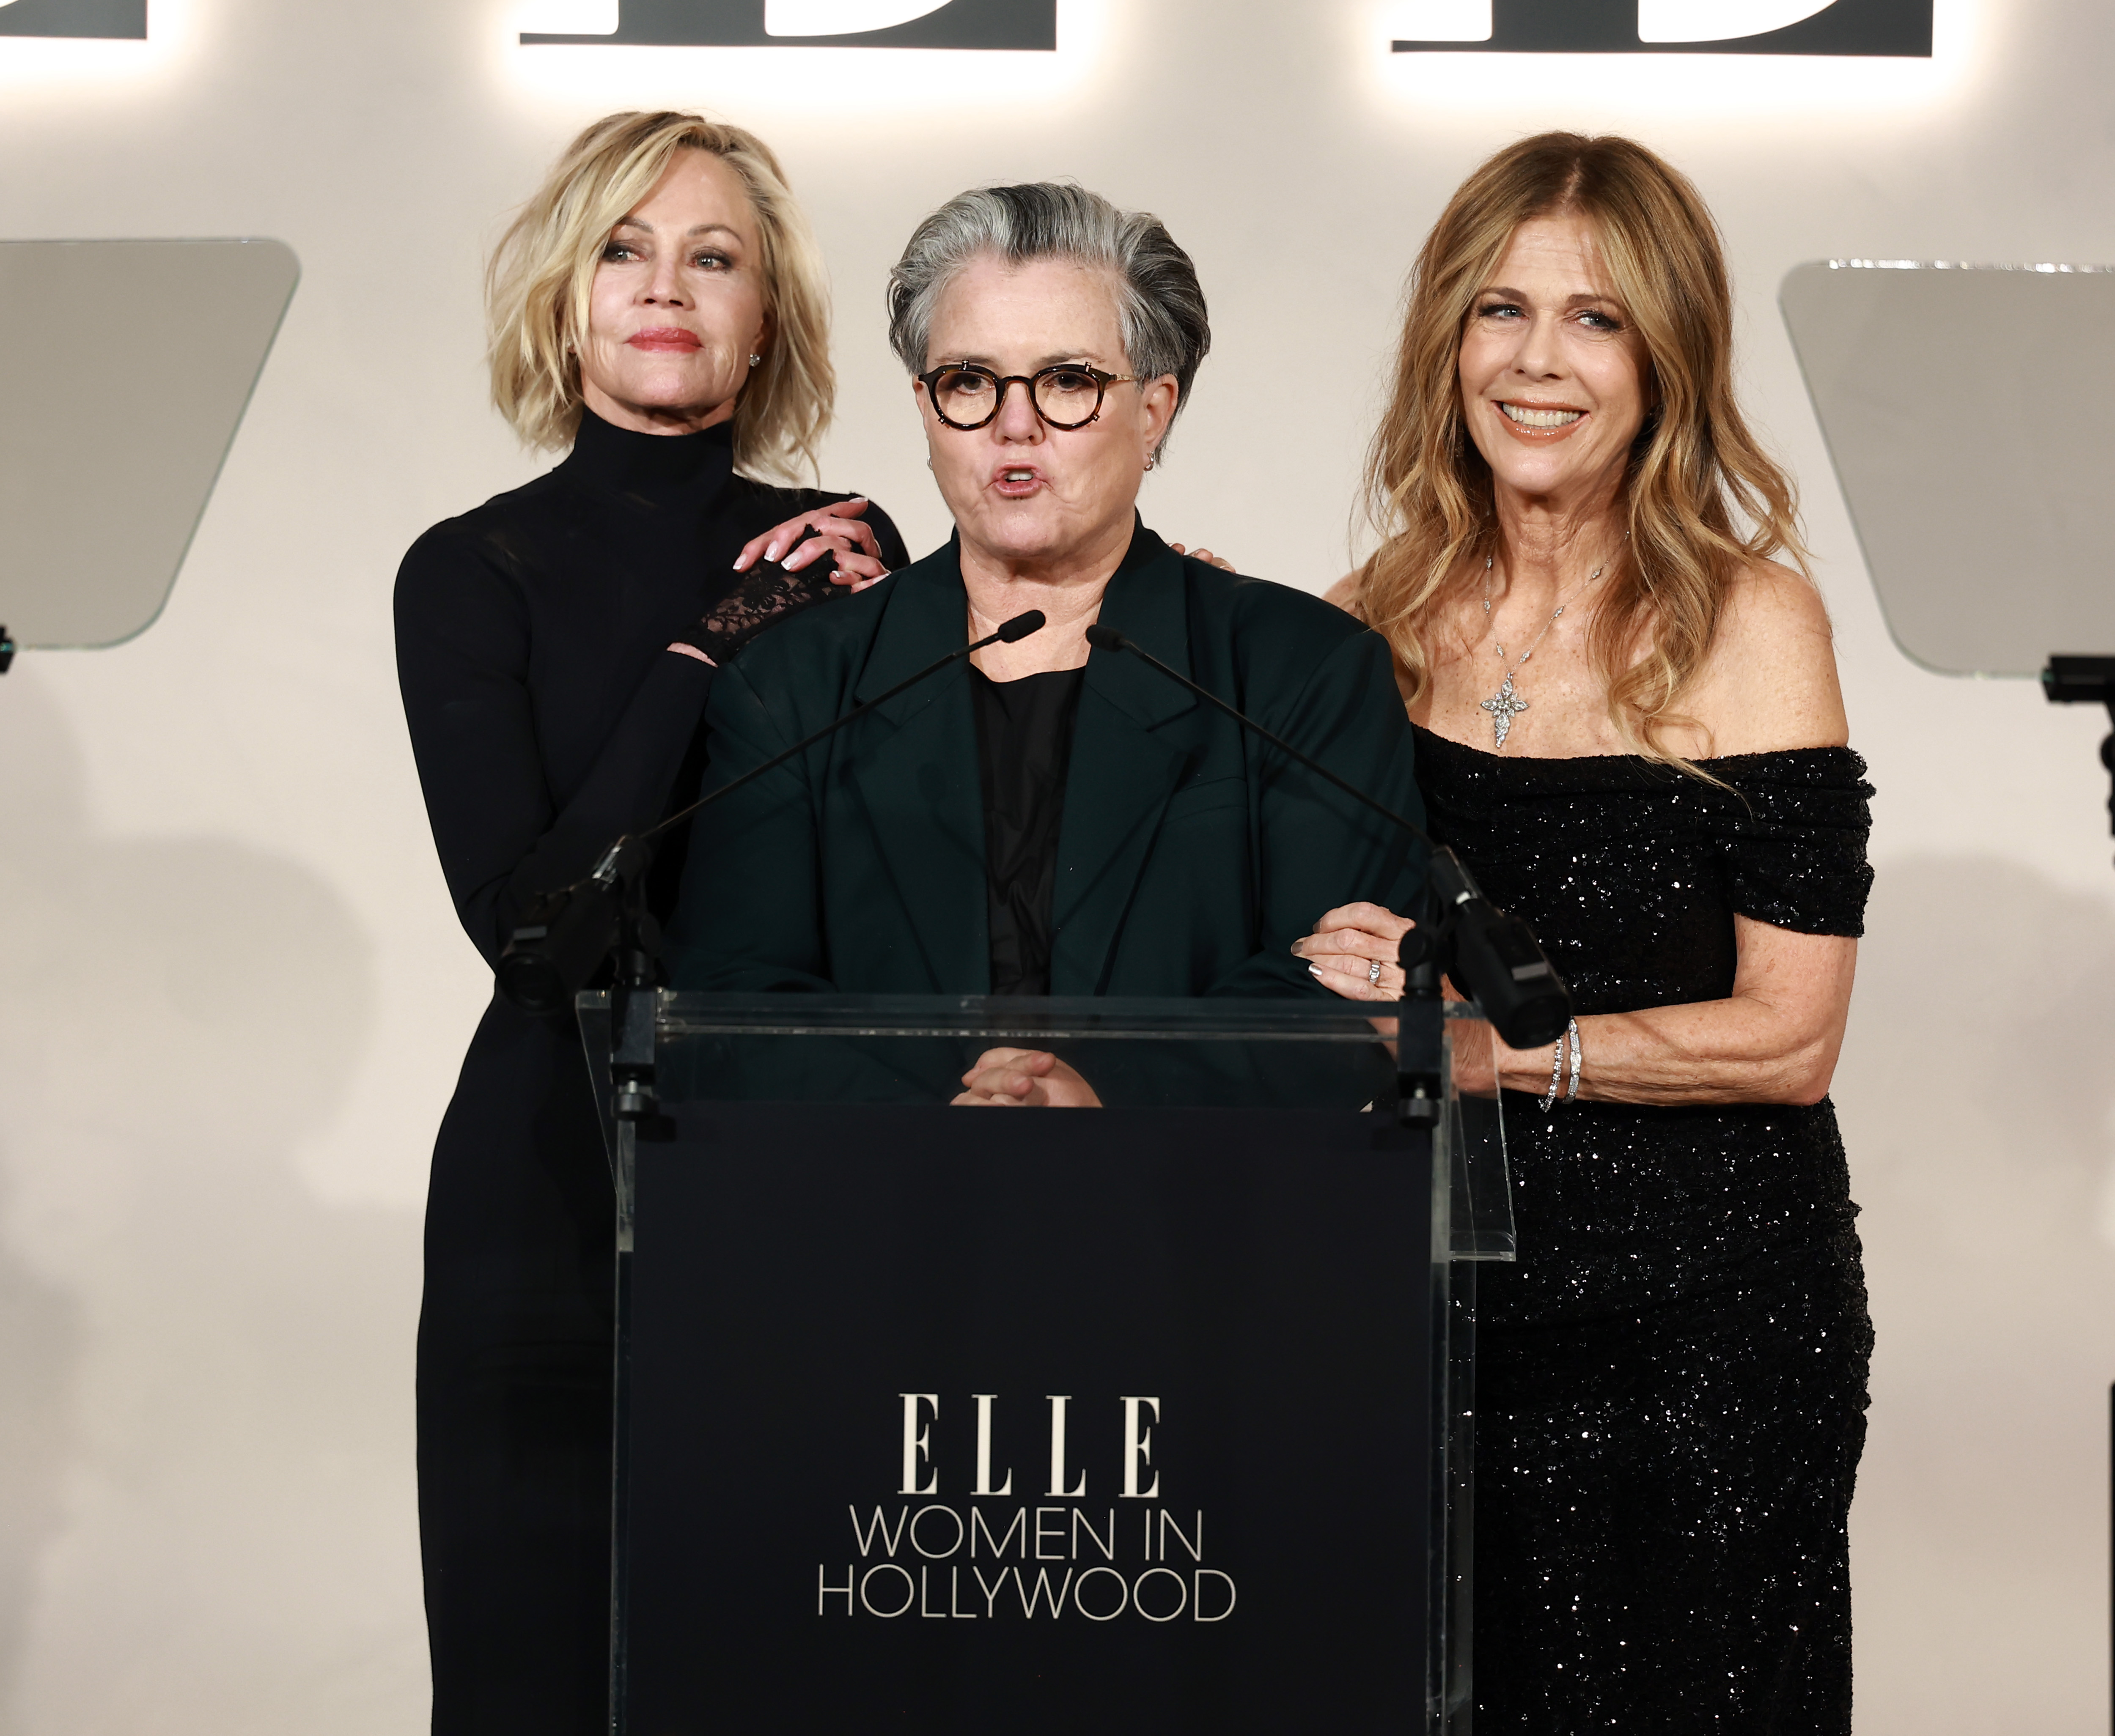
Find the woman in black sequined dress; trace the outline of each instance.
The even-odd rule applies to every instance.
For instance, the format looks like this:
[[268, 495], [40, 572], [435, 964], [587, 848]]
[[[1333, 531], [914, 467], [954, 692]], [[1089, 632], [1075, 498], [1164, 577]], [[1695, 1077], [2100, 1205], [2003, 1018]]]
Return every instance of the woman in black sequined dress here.
[[[1692, 186], [1628, 140], [1548, 135], [1501, 152], [1457, 192], [1420, 255], [1393, 403], [1375, 448], [1375, 479], [1392, 535], [1336, 595], [1397, 645], [1433, 833], [1466, 857], [1494, 900], [1530, 921], [1574, 991], [1576, 1032], [1548, 1051], [1497, 1051], [1513, 1172], [1518, 1264], [1482, 1268], [1478, 1325], [1475, 1676], [1478, 1735], [1708, 1731], [1848, 1736], [1851, 1696], [1847, 1516], [1863, 1435], [1870, 1330], [1844, 1153], [1827, 1092], [1843, 1031], [1866, 890], [1867, 785], [1851, 751], [1820, 599], [1801, 572], [1790, 486], [1750, 436], [1730, 392], [1731, 302], [1715, 229]], [[1331, 913], [1301, 948], [1323, 982], [1347, 996], [1394, 999], [1401, 919], [1369, 905]]]

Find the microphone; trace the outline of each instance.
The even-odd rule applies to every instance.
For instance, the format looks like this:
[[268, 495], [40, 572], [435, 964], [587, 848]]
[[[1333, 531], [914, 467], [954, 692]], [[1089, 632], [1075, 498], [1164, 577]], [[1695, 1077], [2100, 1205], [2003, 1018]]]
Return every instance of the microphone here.
[[[640, 841], [624, 836], [608, 846], [584, 878], [567, 887], [535, 897], [513, 931], [495, 969], [496, 984], [506, 999], [525, 1011], [544, 1015], [564, 1010], [615, 946], [623, 925], [626, 907], [640, 885], [652, 853]], [[642, 932], [641, 941], [649, 950], [656, 936]], [[638, 920], [651, 926], [641, 911]]]
[[1406, 817], [1392, 810], [1113, 628], [1097, 622], [1085, 629], [1088, 644], [1098, 649], [1131, 653], [1371, 810], [1425, 843], [1431, 851], [1429, 878], [1441, 919], [1431, 928], [1413, 928], [1403, 937], [1398, 958], [1411, 983], [1428, 964], [1456, 978], [1509, 1047], [1525, 1049], [1552, 1043], [1565, 1034], [1573, 1012], [1569, 992], [1525, 921], [1492, 905], [1459, 857]]
[[[512, 932], [495, 972], [500, 992], [513, 1004], [530, 1013], [557, 1013], [568, 1006], [622, 936], [628, 909], [640, 899], [651, 841], [698, 812], [783, 764], [877, 708], [980, 650], [996, 644], [1016, 644], [1040, 630], [1047, 621], [1041, 611], [1030, 610], [1004, 622], [991, 634], [952, 651], [640, 833], [614, 840], [583, 879], [539, 898]], [[657, 938], [643, 909], [630, 909], [633, 923], [644, 925], [634, 965], [642, 976], [650, 972], [651, 947]]]

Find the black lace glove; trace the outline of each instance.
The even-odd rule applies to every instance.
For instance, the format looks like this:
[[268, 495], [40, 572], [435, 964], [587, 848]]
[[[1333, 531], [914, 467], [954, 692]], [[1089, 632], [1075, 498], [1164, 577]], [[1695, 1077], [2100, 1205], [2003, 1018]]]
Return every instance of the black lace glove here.
[[848, 587], [830, 582], [826, 563], [819, 561], [800, 572], [788, 573], [778, 563], [759, 561], [698, 623], [677, 636], [676, 642], [693, 647], [714, 664], [723, 664], [767, 628], [806, 608], [849, 593]]

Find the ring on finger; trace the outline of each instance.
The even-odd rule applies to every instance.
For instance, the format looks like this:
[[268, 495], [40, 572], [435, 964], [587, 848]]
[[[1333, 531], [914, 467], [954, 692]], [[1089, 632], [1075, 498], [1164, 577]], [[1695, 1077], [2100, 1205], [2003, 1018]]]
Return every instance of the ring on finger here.
[[1368, 981], [1369, 987], [1379, 987], [1383, 969], [1383, 962], [1376, 958], [1369, 962], [1368, 974]]

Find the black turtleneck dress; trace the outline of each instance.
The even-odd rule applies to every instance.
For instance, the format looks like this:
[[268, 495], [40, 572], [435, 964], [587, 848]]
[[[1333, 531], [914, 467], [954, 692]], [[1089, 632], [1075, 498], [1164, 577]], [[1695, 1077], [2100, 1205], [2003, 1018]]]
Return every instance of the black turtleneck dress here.
[[[580, 1039], [571, 1015], [539, 1019], [495, 999], [481, 1019], [436, 1143], [429, 1198], [417, 1380], [420, 1511], [437, 1736], [585, 1736], [607, 1729], [614, 1196]], [[473, 944], [495, 962], [525, 898], [579, 877], [603, 843], [660, 819], [697, 788], [703, 767], [700, 721], [713, 669], [666, 648], [730, 592], [740, 546], [778, 523], [842, 495], [771, 488], [733, 474], [730, 429], [668, 437], [625, 432], [586, 415], [571, 454], [548, 475], [425, 533], [404, 559], [395, 594], [400, 682], [424, 796], [449, 891]], [[681, 873], [682, 839], [664, 845], [649, 883], [654, 913], [666, 922]], [[905, 564], [902, 540], [878, 508], [869, 512], [888, 566]]]

